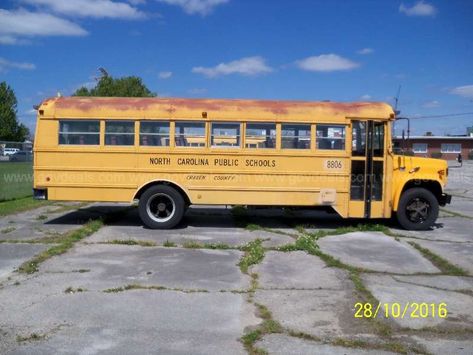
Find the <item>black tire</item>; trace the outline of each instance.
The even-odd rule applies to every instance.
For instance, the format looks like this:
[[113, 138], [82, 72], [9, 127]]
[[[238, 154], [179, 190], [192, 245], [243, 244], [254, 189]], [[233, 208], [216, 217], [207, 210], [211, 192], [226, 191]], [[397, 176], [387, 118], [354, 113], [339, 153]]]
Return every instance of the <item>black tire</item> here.
[[165, 185], [157, 185], [149, 188], [141, 195], [139, 202], [139, 214], [142, 221], [146, 226], [152, 229], [169, 229], [174, 227], [181, 221], [185, 211], [185, 203], [181, 194], [172, 187]]
[[426, 189], [422, 188], [411, 188], [404, 192], [401, 197], [396, 215], [399, 224], [404, 228], [408, 230], [428, 230], [435, 222], [438, 216], [439, 210], [439, 203], [433, 193]]

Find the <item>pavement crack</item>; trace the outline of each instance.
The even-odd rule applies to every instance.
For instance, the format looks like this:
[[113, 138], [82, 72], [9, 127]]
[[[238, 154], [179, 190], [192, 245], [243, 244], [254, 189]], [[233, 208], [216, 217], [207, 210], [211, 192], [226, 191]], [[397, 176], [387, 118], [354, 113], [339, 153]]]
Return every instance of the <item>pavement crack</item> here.
[[307, 288], [287, 287], [267, 287], [269, 288], [263, 287], [259, 287], [256, 289], [266, 291], [323, 291], [340, 291], [340, 289], [334, 288], [325, 288], [321, 287], [315, 288]]
[[133, 290], [143, 290], [166, 291], [175, 291], [185, 293], [209, 293], [209, 291], [205, 289], [188, 289], [173, 287], [169, 287], [158, 285], [148, 285], [132, 284], [114, 288], [109, 288], [102, 291], [102, 292], [107, 293], [118, 293]]
[[454, 290], [435, 286], [429, 285], [427, 285], [411, 281], [403, 280], [400, 279], [393, 275], [392, 278], [397, 282], [416, 286], [428, 288], [442, 291], [459, 293], [464, 294], [471, 296], [473, 296], [472, 291], [466, 289]]
[[452, 216], [461, 217], [459, 218], [473, 219], [473, 217], [471, 216], [465, 215], [454, 211], [450, 211], [450, 210], [444, 208], [440, 208], [440, 211], [450, 214]]
[[440, 239], [436, 239], [422, 238], [423, 237], [404, 235], [406, 236], [399, 236], [399, 238], [414, 239], [427, 241], [434, 242], [445, 242], [459, 244], [469, 244], [473, 243], [473, 241], [456, 241]]

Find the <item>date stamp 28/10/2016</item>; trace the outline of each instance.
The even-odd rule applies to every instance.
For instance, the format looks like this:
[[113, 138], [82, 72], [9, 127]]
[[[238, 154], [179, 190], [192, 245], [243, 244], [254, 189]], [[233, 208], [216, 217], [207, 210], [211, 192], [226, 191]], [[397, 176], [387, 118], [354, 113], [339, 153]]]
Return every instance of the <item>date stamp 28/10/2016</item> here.
[[447, 304], [445, 303], [408, 302], [404, 304], [395, 302], [391, 303], [379, 303], [377, 304], [357, 302], [354, 306], [354, 318], [375, 318], [379, 316], [386, 318], [402, 318], [400, 319], [409, 318], [415, 319], [422, 318], [447, 318], [448, 315]]

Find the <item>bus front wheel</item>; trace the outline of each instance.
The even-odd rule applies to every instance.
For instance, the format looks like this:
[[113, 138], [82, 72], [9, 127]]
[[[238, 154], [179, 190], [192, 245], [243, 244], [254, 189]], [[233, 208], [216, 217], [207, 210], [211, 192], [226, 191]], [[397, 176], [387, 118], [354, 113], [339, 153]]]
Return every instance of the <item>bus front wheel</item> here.
[[157, 185], [151, 187], [144, 192], [140, 198], [139, 203], [139, 214], [142, 221], [146, 226], [152, 229], [170, 229], [177, 225], [181, 220], [185, 211], [185, 203], [183, 198], [180, 193], [170, 186], [162, 185]]
[[401, 197], [396, 215], [398, 221], [402, 227], [408, 230], [427, 230], [432, 226], [438, 217], [439, 209], [439, 204], [433, 193], [426, 189], [422, 188], [411, 188], [404, 192]]

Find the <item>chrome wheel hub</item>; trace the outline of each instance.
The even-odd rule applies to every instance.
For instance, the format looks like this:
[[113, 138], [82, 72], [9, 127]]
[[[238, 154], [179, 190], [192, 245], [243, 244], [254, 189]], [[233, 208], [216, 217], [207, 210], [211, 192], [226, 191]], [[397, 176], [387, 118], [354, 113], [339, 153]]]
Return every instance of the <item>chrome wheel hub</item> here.
[[176, 208], [174, 200], [168, 195], [163, 193], [157, 193], [149, 198], [147, 202], [146, 209], [148, 216], [153, 220], [159, 223], [163, 223], [169, 220], [174, 216]]

